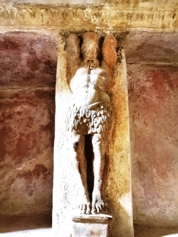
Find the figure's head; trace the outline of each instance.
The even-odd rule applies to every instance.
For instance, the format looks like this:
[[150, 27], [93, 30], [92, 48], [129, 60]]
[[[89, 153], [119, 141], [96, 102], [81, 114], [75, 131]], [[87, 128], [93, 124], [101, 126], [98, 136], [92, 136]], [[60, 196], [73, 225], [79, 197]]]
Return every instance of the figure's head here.
[[81, 51], [83, 56], [84, 62], [85, 65], [89, 65], [92, 64], [96, 66], [98, 65], [98, 59], [97, 61], [99, 49], [98, 42], [99, 38], [97, 34], [93, 32], [87, 32], [82, 35], [83, 41], [82, 48], [81, 46]]

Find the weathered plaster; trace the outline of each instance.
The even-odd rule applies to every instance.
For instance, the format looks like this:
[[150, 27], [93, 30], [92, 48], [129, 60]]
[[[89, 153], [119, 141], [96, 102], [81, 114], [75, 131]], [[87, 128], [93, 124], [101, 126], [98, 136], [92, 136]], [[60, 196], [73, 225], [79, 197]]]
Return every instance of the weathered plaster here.
[[54, 126], [54, 89], [55, 81], [56, 61], [55, 41], [49, 36], [30, 33], [9, 33], [0, 35], [0, 168], [0, 184], [1, 188], [0, 197], [0, 214], [1, 218], [9, 216], [28, 215], [37, 215], [42, 214], [51, 216], [52, 200], [52, 192], [53, 164], [52, 160], [53, 154]]
[[174, 226], [178, 225], [178, 209], [177, 211], [178, 201], [177, 197], [178, 193], [177, 183], [178, 177], [177, 172], [178, 164], [177, 160], [178, 148], [177, 144], [178, 138], [178, 95], [178, 85], [177, 81], [178, 73], [178, 67], [171, 66], [145, 65], [138, 65], [133, 65], [128, 67], [128, 71], [130, 78], [130, 87], [129, 91], [130, 97], [130, 106], [132, 153], [133, 175], [133, 185], [134, 212], [135, 222], [141, 224], [155, 226]]
[[177, 206], [178, 206], [177, 199], [178, 194], [177, 183], [178, 178], [177, 173], [177, 169], [178, 163], [177, 159], [178, 149], [178, 129], [177, 125], [178, 117], [178, 85], [177, 81], [178, 73], [178, 67], [177, 63], [178, 53], [177, 33], [153, 33], [144, 32], [140, 33], [136, 32], [128, 34], [124, 43], [126, 49], [129, 87], [130, 126], [131, 130], [131, 143], [133, 190], [133, 199], [134, 221], [140, 225], [159, 226], [177, 226], [178, 213]]
[[178, 63], [178, 40], [177, 42], [178, 33], [176, 32], [153, 32], [143, 31], [141, 32], [137, 31], [133, 31], [128, 33], [120, 40], [122, 40], [121, 45], [125, 48], [126, 52], [126, 58], [127, 64], [147, 64], [168, 65], [177, 65]]

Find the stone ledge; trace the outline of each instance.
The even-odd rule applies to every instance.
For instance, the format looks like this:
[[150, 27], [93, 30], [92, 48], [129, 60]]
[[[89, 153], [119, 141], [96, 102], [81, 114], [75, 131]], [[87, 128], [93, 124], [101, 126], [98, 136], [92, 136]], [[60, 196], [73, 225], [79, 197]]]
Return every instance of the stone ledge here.
[[39, 5], [28, 5], [16, 4], [12, 5], [6, 4], [0, 4], [0, 30], [4, 30], [9, 27], [13, 27], [13, 30], [18, 29], [22, 30], [27, 29], [44, 29], [69, 31], [102, 30], [112, 31], [121, 30], [136, 29], [140, 28], [156, 30], [174, 30], [178, 28], [178, 12], [173, 10], [151, 10], [129, 9], [125, 8], [121, 9], [117, 9], [116, 6], [105, 6], [95, 7], [89, 6], [84, 8], [66, 7], [59, 6]]
[[76, 215], [72, 217], [73, 222], [88, 223], [108, 223], [112, 220], [112, 216], [110, 215], [104, 214], [88, 215], [84, 215], [80, 214], [82, 215]]

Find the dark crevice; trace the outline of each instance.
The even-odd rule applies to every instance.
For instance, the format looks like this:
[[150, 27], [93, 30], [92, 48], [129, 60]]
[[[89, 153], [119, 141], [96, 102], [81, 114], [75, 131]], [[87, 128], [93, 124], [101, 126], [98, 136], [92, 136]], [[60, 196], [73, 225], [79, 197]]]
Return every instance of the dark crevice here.
[[84, 152], [87, 164], [87, 182], [89, 195], [90, 201], [92, 198], [92, 194], [94, 182], [93, 164], [94, 155], [92, 146], [91, 135], [85, 135], [85, 143]]

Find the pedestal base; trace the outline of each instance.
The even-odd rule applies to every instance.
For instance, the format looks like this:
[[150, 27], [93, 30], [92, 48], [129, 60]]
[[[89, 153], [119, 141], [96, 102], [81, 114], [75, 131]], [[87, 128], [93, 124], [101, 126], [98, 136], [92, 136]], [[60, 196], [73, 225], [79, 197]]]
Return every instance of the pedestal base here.
[[72, 237], [108, 237], [108, 235], [109, 225], [112, 219], [112, 216], [104, 214], [99, 214], [97, 215], [79, 215], [73, 216], [72, 220], [73, 222], [73, 232]]

